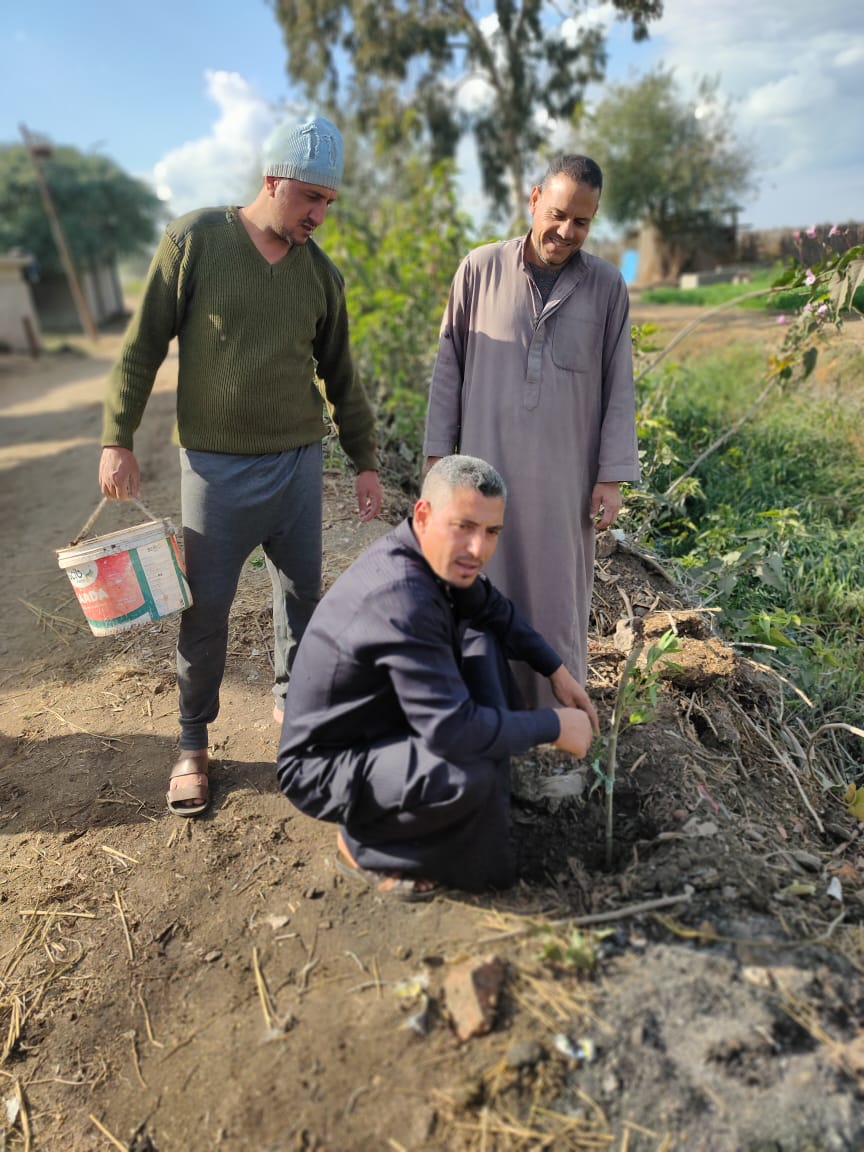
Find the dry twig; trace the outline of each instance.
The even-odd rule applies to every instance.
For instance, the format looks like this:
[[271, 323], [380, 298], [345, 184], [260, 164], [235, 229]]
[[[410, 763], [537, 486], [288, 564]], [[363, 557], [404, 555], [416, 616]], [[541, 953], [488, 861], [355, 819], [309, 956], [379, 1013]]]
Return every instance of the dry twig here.
[[106, 845], [101, 845], [101, 850], [121, 860], [135, 864], [140, 864], [139, 860], [120, 851], [112, 848]]
[[[806, 762], [811, 771], [813, 770], [812, 759], [812, 755], [814, 747], [819, 737], [827, 731], [845, 730], [856, 736], [864, 738], [864, 730], [855, 726], [845, 723], [836, 722], [822, 724], [813, 734], [810, 738], [806, 751]], [[837, 783], [842, 786], [846, 782], [842, 778], [838, 779], [837, 775], [832, 773]]]
[[137, 1046], [137, 1034], [134, 1028], [127, 1035], [129, 1036], [133, 1062], [137, 1078], [142, 1087], [146, 1090], [148, 1086], [142, 1075]]
[[257, 947], [253, 947], [252, 955], [255, 980], [266, 1028], [270, 1031], [273, 1027], [276, 1016], [274, 1003], [260, 967]]
[[89, 1113], [89, 1119], [113, 1146], [123, 1152], [128, 1152], [128, 1146], [123, 1144], [93, 1115]]
[[140, 987], [137, 990], [137, 998], [143, 1013], [148, 1040], [152, 1046], [159, 1048], [165, 1048], [164, 1044], [156, 1040], [153, 1031], [150, 1017], [148, 1009], [143, 997]]
[[115, 749], [118, 744], [128, 744], [129, 741], [118, 737], [114, 738], [106, 738], [81, 727], [70, 721], [53, 709], [47, 708], [43, 710], [52, 715], [68, 727], [82, 734], [89, 736], [97, 741], [105, 747], [111, 749]]
[[767, 730], [759, 728], [734, 699], [729, 699], [731, 703], [741, 715], [745, 723], [771, 750], [774, 754], [775, 761], [789, 773], [804, 804], [811, 816], [820, 834], [824, 834], [824, 827], [821, 820], [809, 801], [794, 765], [786, 754], [770, 737]]
[[29, 1152], [31, 1145], [31, 1133], [28, 1110], [25, 1096], [20, 1081], [16, 1079], [15, 1084], [15, 1094], [18, 1105], [21, 1130], [24, 1141], [24, 1152]]
[[114, 901], [119, 913], [126, 943], [127, 950], [130, 962], [134, 962], [134, 952], [133, 945], [123, 904], [119, 891], [115, 889], [114, 896]]

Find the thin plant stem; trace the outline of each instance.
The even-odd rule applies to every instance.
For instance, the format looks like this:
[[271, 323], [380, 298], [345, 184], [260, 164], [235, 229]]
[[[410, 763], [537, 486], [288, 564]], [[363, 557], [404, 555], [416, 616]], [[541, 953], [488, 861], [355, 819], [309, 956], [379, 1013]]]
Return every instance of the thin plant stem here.
[[630, 651], [621, 676], [612, 717], [608, 746], [607, 770], [605, 783], [606, 795], [606, 866], [608, 871], [612, 869], [614, 840], [613, 822], [614, 814], [614, 790], [617, 760], [617, 748], [618, 736], [623, 715], [628, 683], [644, 646], [637, 643]]
[[639, 372], [635, 379], [636, 385], [646, 376], [667, 356], [669, 352], [686, 338], [694, 329], [713, 316], [732, 308], [747, 300], [778, 293], [781, 289], [774, 287], [764, 289], [754, 290], [735, 297], [703, 312], [679, 331], [653, 359]]

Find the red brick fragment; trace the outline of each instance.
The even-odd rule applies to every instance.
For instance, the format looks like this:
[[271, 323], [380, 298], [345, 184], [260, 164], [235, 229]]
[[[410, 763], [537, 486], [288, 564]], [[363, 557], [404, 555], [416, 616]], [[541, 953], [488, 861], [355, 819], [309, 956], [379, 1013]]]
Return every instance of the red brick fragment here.
[[462, 962], [450, 969], [443, 983], [447, 1007], [453, 1026], [459, 1039], [464, 1041], [474, 1036], [489, 1032], [494, 1024], [500, 992], [504, 977], [504, 964], [495, 954]]

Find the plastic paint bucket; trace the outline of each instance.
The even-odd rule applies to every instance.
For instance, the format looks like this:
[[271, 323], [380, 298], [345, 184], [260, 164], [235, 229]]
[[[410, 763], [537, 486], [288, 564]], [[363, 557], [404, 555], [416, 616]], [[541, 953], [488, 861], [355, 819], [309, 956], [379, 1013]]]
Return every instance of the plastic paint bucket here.
[[169, 520], [155, 520], [88, 540], [76, 545], [57, 550], [59, 566], [65, 571], [94, 635], [110, 635], [158, 620], [183, 610], [191, 604], [191, 595], [173, 527]]

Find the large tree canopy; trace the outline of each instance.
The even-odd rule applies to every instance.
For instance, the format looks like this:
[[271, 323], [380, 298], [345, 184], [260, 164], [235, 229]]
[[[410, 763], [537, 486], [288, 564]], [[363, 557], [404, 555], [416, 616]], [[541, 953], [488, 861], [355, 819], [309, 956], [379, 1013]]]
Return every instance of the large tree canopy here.
[[[131, 177], [105, 156], [81, 153], [70, 146], [45, 147], [46, 155], [39, 161], [73, 261], [82, 270], [152, 246], [162, 214], [161, 202], [145, 183]], [[0, 146], [0, 253], [16, 247], [33, 254], [47, 273], [63, 269], [39, 191], [36, 175], [25, 145]]]
[[578, 147], [599, 163], [604, 173], [603, 215], [621, 225], [652, 224], [662, 232], [698, 225], [700, 221], [721, 219], [752, 187], [752, 163], [748, 150], [735, 140], [729, 108], [717, 97], [718, 82], [704, 79], [694, 100], [682, 99], [672, 72], [660, 67], [633, 85], [615, 85], [593, 111], [587, 115], [578, 129]]
[[[311, 96], [333, 110], [350, 110], [363, 131], [370, 131], [397, 149], [407, 129], [424, 136], [432, 160], [453, 158], [462, 133], [474, 132], [484, 189], [496, 210], [521, 215], [527, 190], [526, 172], [545, 140], [542, 114], [557, 120], [571, 120], [580, 104], [586, 84], [602, 78], [606, 62], [604, 31], [595, 23], [580, 22], [588, 6], [587, 0], [390, 0], [272, 0], [284, 30], [290, 76]], [[662, 13], [662, 0], [611, 0], [620, 18], [631, 19], [636, 40], [646, 37], [648, 22]], [[481, 81], [487, 97], [472, 108], [457, 101], [457, 86], [468, 81]]]

